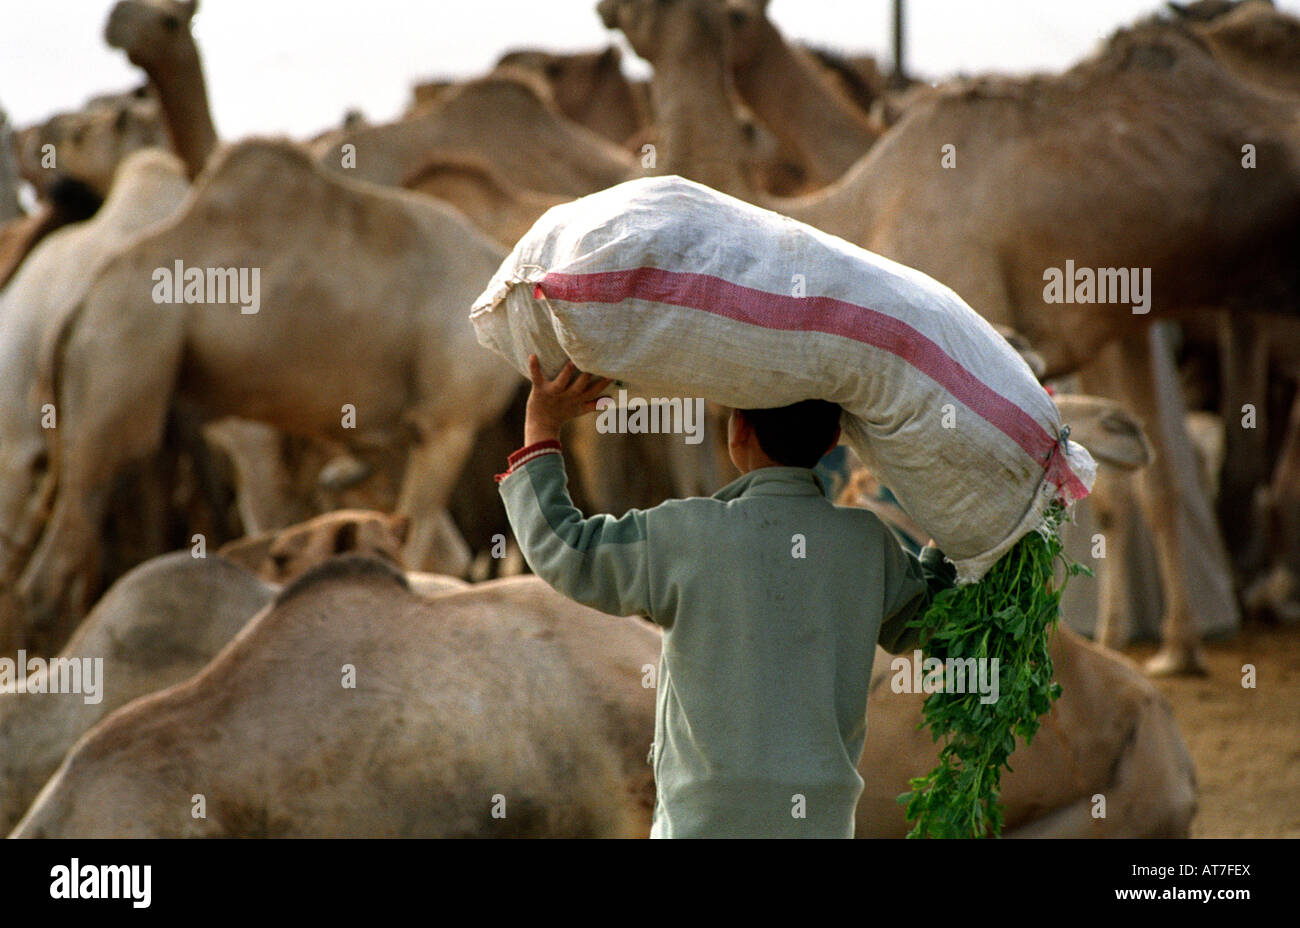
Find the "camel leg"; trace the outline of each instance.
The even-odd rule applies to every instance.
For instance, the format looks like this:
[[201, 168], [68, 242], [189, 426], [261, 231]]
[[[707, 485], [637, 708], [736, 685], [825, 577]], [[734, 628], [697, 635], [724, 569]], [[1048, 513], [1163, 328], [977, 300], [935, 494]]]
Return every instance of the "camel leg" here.
[[[1096, 642], [1118, 651], [1129, 643], [1135, 630], [1153, 626], [1160, 606], [1159, 599], [1140, 596], [1140, 578], [1136, 560], [1135, 540], [1143, 536], [1144, 523], [1138, 508], [1136, 475], [1102, 467], [1090, 498], [1098, 529], [1106, 545], [1106, 558], [1095, 565], [1098, 584]], [[1078, 388], [1081, 392], [1110, 397], [1130, 405], [1124, 372], [1119, 356], [1119, 344], [1114, 342], [1102, 349], [1095, 360], [1078, 374]]]
[[307, 517], [308, 510], [293, 498], [292, 480], [284, 459], [284, 448], [280, 431], [272, 426], [255, 421], [229, 417], [206, 426], [204, 434], [229, 456], [235, 476], [238, 512], [243, 526], [243, 534], [249, 536], [287, 527]]
[[[1268, 382], [1268, 341], [1265, 328], [1248, 315], [1223, 313], [1220, 318], [1220, 344], [1222, 396], [1221, 410], [1225, 428], [1225, 451], [1217, 510], [1233, 562], [1241, 576], [1249, 576], [1263, 566], [1262, 533], [1254, 518], [1253, 497], [1255, 488], [1267, 482], [1266, 424], [1264, 420]], [[1252, 428], [1243, 427], [1243, 407], [1247, 404], [1254, 407], [1256, 420]]]
[[451, 491], [472, 449], [476, 430], [470, 425], [454, 425], [435, 430], [410, 449], [397, 511], [410, 518], [410, 528], [403, 556], [407, 569], [431, 571], [466, 576], [473, 556], [446, 508]]
[[1128, 644], [1132, 633], [1128, 592], [1131, 578], [1128, 547], [1133, 531], [1133, 508], [1132, 477], [1127, 474], [1098, 474], [1097, 485], [1089, 498], [1093, 508], [1097, 530], [1103, 536], [1106, 546], [1104, 559], [1094, 563], [1098, 581], [1097, 626], [1094, 637], [1098, 644], [1119, 651]]
[[1269, 530], [1267, 534], [1267, 570], [1252, 583], [1245, 596], [1249, 609], [1258, 612], [1264, 612], [1288, 624], [1300, 622], [1300, 391], [1292, 402], [1284, 439], [1267, 489], [1261, 492], [1259, 503]]
[[[1144, 337], [1130, 337], [1120, 341], [1118, 354], [1124, 392], [1137, 413], [1148, 424], [1156, 460], [1138, 476], [1139, 500], [1153, 536], [1165, 605], [1161, 649], [1145, 667], [1151, 673], [1159, 675], [1206, 672], [1199, 644], [1199, 627], [1240, 624], [1227, 555], [1208, 499], [1198, 477], [1197, 463], [1185, 426], [1185, 413], [1166, 324], [1154, 323]], [[1197, 593], [1193, 596], [1188, 588], [1191, 577], [1196, 578]]]
[[[1278, 530], [1279, 549], [1273, 553], [1275, 564], [1290, 575], [1292, 596], [1296, 595], [1295, 578], [1300, 575], [1300, 391], [1293, 400], [1287, 431], [1272, 477], [1270, 497]], [[1293, 602], [1287, 612], [1288, 618], [1297, 618], [1297, 604]]]

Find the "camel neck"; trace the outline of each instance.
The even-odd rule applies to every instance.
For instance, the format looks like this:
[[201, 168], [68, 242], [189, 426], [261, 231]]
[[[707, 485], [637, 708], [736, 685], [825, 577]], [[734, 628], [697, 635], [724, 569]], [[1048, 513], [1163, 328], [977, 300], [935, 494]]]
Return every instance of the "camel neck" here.
[[784, 144], [799, 155], [810, 172], [810, 180], [821, 186], [834, 181], [879, 138], [868, 121], [814, 72], [814, 65], [789, 45], [773, 25], [765, 21], [757, 40], [756, 53], [735, 69], [736, 86], [745, 102]]
[[211, 115], [198, 49], [192, 47], [177, 54], [163, 66], [149, 67], [147, 71], [158, 92], [168, 132], [176, 152], [185, 164], [188, 176], [192, 180], [199, 174], [217, 144], [217, 135]]
[[700, 48], [673, 49], [656, 62], [651, 87], [663, 150], [659, 168], [662, 173], [676, 173], [735, 196], [753, 200], [754, 193], [743, 172], [746, 146], [736, 112], [736, 100], [721, 48], [710, 50]]

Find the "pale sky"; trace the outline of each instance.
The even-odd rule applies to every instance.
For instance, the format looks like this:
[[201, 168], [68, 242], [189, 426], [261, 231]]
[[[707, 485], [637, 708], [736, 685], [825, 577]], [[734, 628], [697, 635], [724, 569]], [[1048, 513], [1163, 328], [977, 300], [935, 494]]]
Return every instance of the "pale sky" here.
[[[337, 124], [345, 111], [354, 106], [376, 121], [397, 117], [408, 101], [413, 81], [434, 76], [466, 77], [484, 71], [504, 50], [521, 47], [573, 50], [601, 48], [617, 37], [603, 28], [590, 0], [201, 0], [195, 26], [219, 134], [228, 141], [256, 133], [305, 137]], [[956, 72], [1060, 70], [1087, 54], [1113, 29], [1161, 7], [1152, 0], [908, 0], [908, 54], [912, 71], [936, 78]], [[89, 96], [136, 86], [144, 76], [102, 41], [102, 29], [114, 0], [0, 0], [0, 102], [16, 125], [27, 125], [57, 111], [78, 108]], [[888, 61], [890, 0], [772, 0], [771, 16], [788, 35], [845, 51], [869, 51]], [[1300, 0], [1282, 0], [1281, 7], [1300, 13]]]

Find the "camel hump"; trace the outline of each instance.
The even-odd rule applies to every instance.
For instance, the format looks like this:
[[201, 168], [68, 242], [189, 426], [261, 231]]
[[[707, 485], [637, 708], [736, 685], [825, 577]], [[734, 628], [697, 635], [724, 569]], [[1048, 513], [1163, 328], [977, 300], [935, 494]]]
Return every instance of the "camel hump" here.
[[344, 555], [330, 558], [308, 570], [282, 590], [274, 601], [273, 606], [277, 608], [298, 596], [313, 591], [317, 588], [337, 581], [348, 582], [368, 580], [393, 582], [404, 591], [410, 592], [410, 586], [403, 572], [391, 564], [377, 558], [360, 555]]
[[449, 106], [456, 102], [472, 101], [477, 105], [512, 98], [532, 104], [539, 104], [551, 112], [558, 113], [551, 88], [541, 76], [528, 68], [518, 65], [502, 64], [486, 75], [468, 81], [450, 91], [444, 99], [445, 105]]
[[150, 195], [151, 191], [165, 189], [173, 195], [164, 199], [169, 203], [179, 202], [188, 188], [184, 165], [175, 155], [161, 149], [149, 147], [137, 150], [126, 157], [116, 172], [108, 199], [121, 202], [129, 206]]
[[218, 150], [213, 156], [196, 185], [204, 188], [219, 184], [237, 189], [248, 183], [264, 182], [269, 189], [275, 189], [277, 182], [282, 183], [279, 173], [286, 171], [317, 173], [315, 166], [303, 149], [289, 140], [280, 138], [255, 138], [238, 142]]

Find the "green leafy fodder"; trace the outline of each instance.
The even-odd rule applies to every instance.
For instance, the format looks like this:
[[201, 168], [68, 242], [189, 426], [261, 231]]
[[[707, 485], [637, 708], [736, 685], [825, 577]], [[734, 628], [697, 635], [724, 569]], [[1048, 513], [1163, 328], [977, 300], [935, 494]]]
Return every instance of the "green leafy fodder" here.
[[[909, 780], [910, 790], [897, 798], [913, 826], [907, 837], [979, 837], [1000, 835], [1004, 823], [1000, 798], [1000, 775], [1014, 749], [1017, 736], [1028, 745], [1039, 728], [1039, 721], [1062, 691], [1055, 681], [1047, 642], [1058, 621], [1061, 594], [1070, 576], [1092, 571], [1063, 555], [1059, 532], [1066, 512], [1059, 500], [1049, 507], [1042, 527], [1020, 539], [977, 583], [945, 590], [936, 596], [928, 610], [909, 624], [920, 629], [925, 655], [939, 660], [977, 658], [998, 671], [998, 699], [984, 704], [976, 687], [966, 685], [967, 692], [933, 692], [925, 698], [922, 726], [928, 726], [935, 742], [944, 739], [937, 766], [927, 775]], [[1054, 583], [1054, 566], [1058, 558], [1066, 568], [1059, 587]]]

